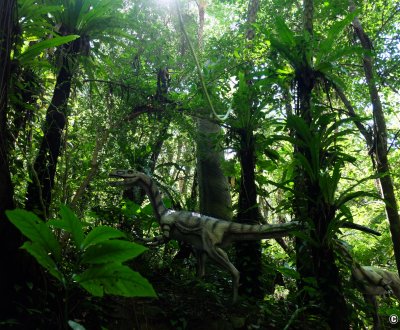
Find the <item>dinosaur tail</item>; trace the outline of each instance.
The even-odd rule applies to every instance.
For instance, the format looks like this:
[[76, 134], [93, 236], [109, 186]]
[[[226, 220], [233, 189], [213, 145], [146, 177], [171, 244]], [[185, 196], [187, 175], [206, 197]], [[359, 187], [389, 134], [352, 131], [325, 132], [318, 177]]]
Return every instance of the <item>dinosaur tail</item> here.
[[287, 236], [295, 231], [299, 230], [299, 224], [296, 222], [288, 222], [288, 223], [265, 225], [252, 225], [248, 224], [232, 223], [229, 229], [229, 233], [234, 236], [235, 241], [264, 239], [273, 238], [277, 238]]

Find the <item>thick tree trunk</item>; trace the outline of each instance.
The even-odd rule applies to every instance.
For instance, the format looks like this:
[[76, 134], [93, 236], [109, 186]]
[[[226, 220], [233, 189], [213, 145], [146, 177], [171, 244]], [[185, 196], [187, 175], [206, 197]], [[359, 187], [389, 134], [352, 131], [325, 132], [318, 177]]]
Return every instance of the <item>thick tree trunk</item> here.
[[[306, 224], [307, 234], [311, 240], [296, 239], [296, 254], [297, 269], [301, 277], [298, 283], [300, 291], [304, 292], [301, 296], [302, 302], [307, 304], [316, 298], [308, 295], [307, 291], [303, 290], [307, 283], [304, 279], [315, 276], [320, 297], [320, 304], [318, 312], [325, 316], [328, 324], [333, 329], [347, 329], [349, 325], [348, 315], [346, 302], [342, 293], [342, 286], [339, 272], [335, 262], [334, 252], [331, 246], [327, 244], [326, 239], [329, 229], [329, 225], [335, 216], [335, 210], [321, 200], [322, 192], [318, 184], [311, 179], [303, 169], [299, 167], [297, 171], [295, 183], [294, 210], [296, 219]], [[297, 76], [299, 105], [298, 113], [310, 127], [313, 120], [311, 98], [314, 82], [313, 73], [309, 67], [299, 71]], [[311, 153], [308, 147], [295, 147], [295, 153], [303, 155], [311, 165], [312, 163]], [[296, 133], [298, 140], [302, 137]]]
[[[222, 171], [221, 162], [224, 156], [223, 151], [218, 148], [218, 136], [221, 132], [221, 126], [206, 119], [199, 119], [197, 125], [198, 134], [197, 145], [197, 169], [200, 205], [200, 213], [226, 220], [232, 220], [231, 201], [228, 182]], [[206, 1], [203, 0], [199, 2], [199, 20], [198, 39], [199, 49], [202, 50], [203, 46], [204, 17], [205, 13]]]
[[[38, 154], [33, 167], [32, 179], [28, 186], [27, 195], [26, 208], [33, 211], [46, 220], [51, 201], [57, 164], [62, 142], [62, 133], [66, 123], [67, 109], [67, 105], [70, 94], [73, 71], [67, 53], [63, 58], [63, 64], [59, 71], [52, 99], [47, 111], [43, 137]], [[68, 46], [63, 48], [67, 49]]]
[[22, 273], [20, 269], [20, 258], [18, 254], [19, 247], [22, 241], [22, 237], [20, 233], [8, 220], [4, 212], [14, 208], [13, 196], [14, 192], [10, 174], [9, 161], [9, 149], [8, 140], [9, 135], [7, 121], [8, 99], [8, 93], [11, 68], [11, 62], [10, 55], [13, 41], [14, 29], [16, 22], [16, 1], [12, 0], [0, 0], [0, 67], [0, 237], [0, 258], [1, 262], [0, 281], [0, 319], [4, 320], [8, 318], [16, 317], [15, 310], [15, 284], [20, 284], [22, 281]]
[[223, 151], [218, 148], [217, 137], [221, 132], [221, 126], [204, 119], [199, 119], [197, 129], [198, 129], [197, 150], [197, 169], [199, 193], [200, 205], [200, 213], [226, 220], [232, 220], [231, 201], [228, 182], [222, 171], [221, 162], [224, 156]]
[[[372, 105], [373, 112], [374, 126], [373, 132], [374, 136], [374, 144], [371, 151], [375, 154], [376, 172], [381, 175], [379, 180], [381, 185], [382, 194], [385, 201], [386, 212], [390, 227], [394, 251], [398, 272], [400, 275], [400, 219], [397, 202], [395, 195], [388, 157], [387, 138], [387, 131], [386, 122], [382, 105], [376, 84], [373, 60], [369, 54], [373, 52], [373, 47], [372, 42], [363, 29], [360, 21], [357, 16], [353, 21], [353, 26], [362, 46], [367, 52], [363, 58], [363, 65]], [[350, 10], [353, 11], [355, 10], [354, 4], [350, 0]]]
[[[306, 225], [308, 240], [296, 239], [296, 253], [297, 269], [300, 274], [299, 290], [304, 289], [305, 285], [304, 279], [311, 276], [316, 278], [320, 304], [318, 312], [324, 316], [331, 329], [349, 329], [349, 323], [346, 303], [341, 290], [341, 282], [332, 247], [326, 241], [330, 222], [334, 219], [335, 210], [321, 199], [322, 194], [318, 182], [311, 178], [302, 167], [298, 166], [295, 180], [294, 211], [296, 219]], [[298, 101], [297, 115], [301, 117], [310, 129], [313, 120], [312, 105], [312, 94], [315, 83], [315, 76], [310, 62], [312, 57], [306, 58], [311, 50], [304, 52], [302, 62], [304, 66], [296, 68], [296, 74]], [[304, 0], [303, 4], [304, 12], [304, 29], [312, 38], [313, 34], [313, 17], [314, 5], [312, 0]], [[300, 154], [312, 165], [311, 150], [306, 146], [296, 146], [294, 154]], [[315, 298], [305, 293], [302, 298], [308, 303]], [[301, 135], [294, 131], [295, 137], [300, 140]], [[308, 47], [312, 47], [312, 41]]]

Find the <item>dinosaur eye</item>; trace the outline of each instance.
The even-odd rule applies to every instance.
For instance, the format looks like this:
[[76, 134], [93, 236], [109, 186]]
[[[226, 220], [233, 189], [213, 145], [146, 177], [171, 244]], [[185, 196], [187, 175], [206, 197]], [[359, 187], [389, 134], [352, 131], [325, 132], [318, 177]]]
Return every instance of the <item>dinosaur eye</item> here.
[[128, 170], [127, 173], [129, 174], [133, 174], [135, 172], [132, 170]]

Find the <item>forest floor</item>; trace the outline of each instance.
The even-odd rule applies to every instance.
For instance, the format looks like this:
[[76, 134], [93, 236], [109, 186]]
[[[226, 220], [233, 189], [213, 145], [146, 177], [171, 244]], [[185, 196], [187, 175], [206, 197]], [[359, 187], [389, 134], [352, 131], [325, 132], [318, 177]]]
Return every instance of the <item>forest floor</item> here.
[[196, 330], [272, 329], [283, 329], [288, 320], [282, 317], [285, 309], [284, 302], [275, 301], [271, 310], [271, 303], [265, 302], [257, 303], [257, 301], [249, 298], [239, 300], [236, 304], [232, 304], [232, 291], [231, 282], [228, 275], [215, 267], [210, 266], [208, 276], [203, 280], [196, 279], [194, 274], [185, 273], [180, 270], [170, 271], [162, 270], [147, 277], [152, 284], [158, 294], [158, 298], [138, 298], [134, 299], [112, 298], [113, 306], [110, 311], [113, 320], [107, 328], [114, 330], [129, 330], [133, 329], [140, 330], [179, 330], [183, 329]]

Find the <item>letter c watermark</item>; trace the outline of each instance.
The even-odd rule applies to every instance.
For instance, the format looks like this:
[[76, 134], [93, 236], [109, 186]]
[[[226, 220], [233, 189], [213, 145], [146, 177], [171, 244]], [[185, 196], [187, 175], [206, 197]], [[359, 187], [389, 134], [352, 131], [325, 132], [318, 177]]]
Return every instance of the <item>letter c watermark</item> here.
[[389, 322], [394, 325], [395, 323], [396, 325], [399, 321], [399, 317], [395, 314], [393, 314], [389, 316]]

